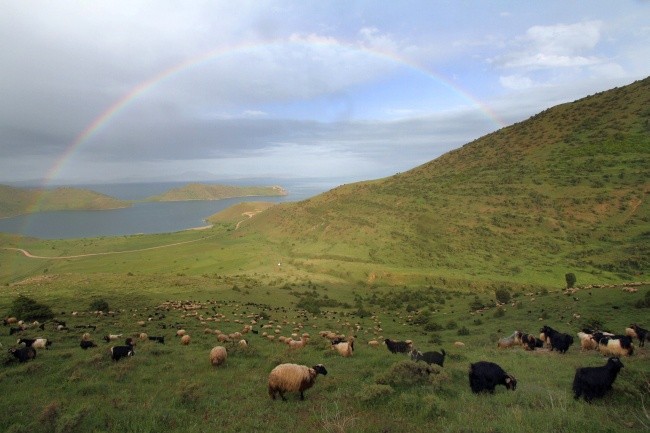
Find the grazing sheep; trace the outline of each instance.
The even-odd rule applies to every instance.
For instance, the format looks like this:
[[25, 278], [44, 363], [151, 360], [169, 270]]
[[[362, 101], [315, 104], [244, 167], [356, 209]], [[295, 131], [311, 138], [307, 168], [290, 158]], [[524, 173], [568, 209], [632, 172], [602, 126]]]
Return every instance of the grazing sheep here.
[[368, 340], [368, 345], [374, 348], [379, 347], [379, 343], [380, 344], [377, 340], [370, 340], [369, 342]]
[[600, 367], [583, 367], [576, 370], [572, 387], [575, 399], [579, 399], [583, 394], [585, 401], [590, 402], [594, 398], [599, 398], [604, 396], [606, 392], [612, 389], [612, 385], [623, 365], [617, 357], [610, 357], [605, 365]]
[[222, 346], [216, 346], [211, 349], [210, 354], [210, 359], [211, 365], [216, 367], [222, 365], [226, 361], [227, 357], [227, 350]]
[[109, 334], [103, 337], [104, 341], [108, 342], [117, 340], [117, 339], [121, 338], [123, 334]]
[[354, 350], [354, 339], [350, 339], [349, 341], [340, 342], [336, 343], [332, 342], [332, 348], [334, 348], [341, 356], [346, 357], [352, 357]]
[[186, 334], [182, 336], [180, 341], [182, 345], [189, 345], [191, 340], [191, 339], [190, 335]]
[[422, 353], [414, 348], [410, 351], [410, 356], [413, 361], [425, 361], [428, 365], [435, 364], [443, 368], [444, 361], [446, 354], [444, 348], [440, 351], [442, 352], [430, 351]]
[[18, 322], [18, 319], [15, 317], [8, 317], [4, 319], [3, 320], [3, 325], [7, 326], [8, 325], [14, 324]]
[[[572, 336], [565, 334], [559, 332], [550, 327], [545, 325], [541, 328], [540, 332], [540, 338], [548, 343], [550, 340], [550, 345], [551, 351], [555, 349], [560, 353], [565, 353], [574, 341]], [[542, 335], [545, 337], [541, 337]]]
[[391, 353], [405, 353], [409, 352], [412, 348], [412, 343], [405, 341], [396, 341], [386, 338], [384, 341], [387, 347]]
[[304, 391], [312, 387], [318, 374], [327, 375], [327, 371], [323, 365], [319, 364], [313, 367], [309, 367], [302, 365], [286, 363], [277, 366], [270, 372], [268, 383], [268, 391], [271, 398], [275, 400], [277, 394], [279, 394], [283, 401], [287, 401], [283, 394], [286, 392], [300, 392], [300, 400], [304, 400]]
[[598, 348], [598, 343], [593, 337], [593, 335], [582, 331], [576, 333], [580, 340], [581, 346], [581, 351], [588, 350], [594, 350]]
[[18, 361], [22, 363], [35, 358], [36, 356], [36, 350], [31, 346], [27, 346], [19, 348], [13, 348], [9, 349], [9, 353], [13, 354], [18, 360]]
[[498, 365], [494, 363], [486, 361], [480, 361], [476, 363], [470, 364], [469, 377], [470, 387], [474, 393], [479, 393], [483, 391], [487, 391], [493, 395], [496, 384], [497, 385], [504, 385], [506, 388], [514, 391], [516, 389], [517, 381], [513, 376], [508, 374]]
[[294, 340], [290, 338], [289, 338], [285, 340], [286, 344], [288, 344], [290, 348], [295, 349], [299, 349], [304, 347], [307, 343], [309, 339], [305, 337], [301, 337], [301, 339], [299, 340]]

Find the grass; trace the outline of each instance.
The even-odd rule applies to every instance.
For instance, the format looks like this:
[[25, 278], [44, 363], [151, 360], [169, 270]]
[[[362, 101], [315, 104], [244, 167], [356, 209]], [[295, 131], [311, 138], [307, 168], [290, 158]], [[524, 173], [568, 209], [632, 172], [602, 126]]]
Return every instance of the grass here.
[[[495, 340], [519, 328], [533, 333], [545, 322], [572, 334], [590, 317], [596, 317], [608, 328], [619, 332], [631, 321], [644, 321], [648, 312], [632, 306], [650, 287], [631, 294], [612, 288], [582, 290], [570, 297], [557, 290], [536, 295], [516, 294], [514, 301], [521, 306], [506, 307], [504, 316], [495, 317], [494, 308], [475, 314], [468, 308], [474, 297], [472, 293], [434, 291], [438, 304], [433, 307], [429, 288], [411, 288], [377, 293], [374, 298], [362, 296], [359, 300], [374, 316], [356, 317], [353, 308], [322, 309], [321, 314], [311, 314], [285, 307], [291, 304], [283, 288], [262, 287], [244, 298], [224, 284], [195, 283], [203, 289], [186, 290], [160, 278], [135, 276], [128, 291], [102, 276], [87, 277], [86, 288], [70, 277], [15, 288], [53, 306], [59, 319], [65, 319], [71, 331], [57, 333], [49, 324], [43, 333], [55, 342], [49, 351], [39, 351], [36, 360], [26, 363], [6, 362], [0, 371], [0, 386], [4, 395], [2, 412], [13, 414], [0, 420], [2, 431], [195, 431], [248, 431], [262, 427], [269, 431], [429, 431], [432, 422], [449, 431], [562, 431], [588, 428], [593, 431], [618, 431], [622, 428], [643, 428], [642, 398], [648, 398], [648, 352], [644, 347], [624, 362], [625, 366], [610, 395], [591, 405], [572, 399], [570, 386], [576, 366], [601, 365], [605, 359], [594, 352], [582, 354], [575, 344], [565, 356], [552, 352], [526, 352], [521, 349], [497, 350]], [[311, 342], [299, 352], [255, 334], [247, 334], [251, 346], [245, 350], [228, 344], [229, 356], [224, 368], [211, 368], [207, 355], [217, 339], [204, 328], [233, 332], [264, 311], [285, 336], [297, 328], [312, 335]], [[296, 394], [288, 394], [289, 402], [271, 401], [266, 392], [267, 373], [278, 363], [325, 364], [330, 374], [319, 378], [302, 403]], [[384, 337], [413, 340], [419, 349], [447, 349], [446, 365], [421, 381], [399, 371], [407, 356], [389, 353], [385, 347], [372, 348], [366, 344], [369, 339]], [[471, 394], [467, 381], [468, 364], [483, 358], [495, 361], [520, 380], [515, 393], [498, 387], [494, 396]], [[135, 357], [112, 363], [101, 335], [118, 331], [131, 336], [143, 331], [153, 335], [166, 335], [167, 345], [138, 340]], [[163, 320], [148, 321], [143, 328], [136, 321], [148, 319], [166, 299], [190, 299], [207, 303], [196, 313], [205, 318], [219, 312], [220, 321], [202, 321], [183, 310], [165, 311]], [[340, 358], [317, 333], [324, 328], [358, 336], [354, 357]], [[77, 347], [82, 331], [73, 326], [90, 323], [99, 326], [92, 334], [99, 347], [85, 351]], [[100, 294], [117, 313], [113, 316], [96, 316], [86, 311], [92, 297]], [[414, 319], [428, 310], [443, 329], [429, 333]], [[174, 336], [176, 323], [193, 335], [191, 345], [182, 347]], [[0, 298], [0, 309], [7, 311], [14, 296], [5, 290]], [[4, 332], [0, 339], [4, 347], [12, 346], [16, 338]], [[460, 326], [468, 327], [469, 335], [458, 336]], [[403, 300], [389, 309], [378, 305]], [[461, 339], [466, 347], [457, 348], [451, 343]], [[537, 319], [544, 311], [549, 313], [543, 322]], [[582, 320], [574, 319], [572, 313], [580, 311]], [[419, 298], [425, 307], [413, 309]], [[434, 334], [441, 342], [429, 343]]]

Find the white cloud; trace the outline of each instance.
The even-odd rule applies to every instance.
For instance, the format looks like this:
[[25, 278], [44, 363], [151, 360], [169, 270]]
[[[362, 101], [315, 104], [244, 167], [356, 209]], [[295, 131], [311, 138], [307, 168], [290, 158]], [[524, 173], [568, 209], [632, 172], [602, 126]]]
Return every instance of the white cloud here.
[[603, 62], [602, 58], [589, 54], [596, 46], [601, 38], [602, 21], [588, 21], [574, 24], [559, 24], [548, 26], [533, 26], [528, 29], [525, 35], [515, 39], [514, 45], [511, 52], [494, 58], [490, 62], [505, 68], [521, 68], [529, 70], [555, 68], [578, 67], [590, 66]]
[[528, 77], [523, 76], [519, 75], [509, 75], [507, 76], [500, 76], [499, 80], [501, 84], [504, 88], [516, 90], [526, 89], [531, 87], [534, 85], [533, 80]]

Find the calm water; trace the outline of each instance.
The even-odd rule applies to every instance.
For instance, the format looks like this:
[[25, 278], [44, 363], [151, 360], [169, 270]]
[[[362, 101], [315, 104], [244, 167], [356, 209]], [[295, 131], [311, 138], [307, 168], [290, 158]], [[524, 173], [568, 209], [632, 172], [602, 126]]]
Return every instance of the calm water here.
[[[103, 211], [67, 211], [45, 212], [9, 218], [0, 219], [0, 232], [20, 234], [45, 239], [79, 238], [105, 236], [117, 236], [143, 233], [147, 234], [172, 232], [206, 225], [205, 219], [213, 214], [240, 202], [249, 201], [262, 201], [275, 202], [300, 201], [324, 192], [336, 186], [327, 182], [291, 183], [281, 181], [259, 183], [259, 179], [257, 183], [237, 183], [241, 185], [247, 184], [260, 185], [280, 185], [288, 191], [288, 195], [281, 197], [252, 197], [236, 198], [213, 201], [203, 201], [139, 203], [129, 208]], [[79, 186], [122, 199], [135, 200], [158, 194], [186, 183], [156, 183], [154, 184], [124, 184]]]

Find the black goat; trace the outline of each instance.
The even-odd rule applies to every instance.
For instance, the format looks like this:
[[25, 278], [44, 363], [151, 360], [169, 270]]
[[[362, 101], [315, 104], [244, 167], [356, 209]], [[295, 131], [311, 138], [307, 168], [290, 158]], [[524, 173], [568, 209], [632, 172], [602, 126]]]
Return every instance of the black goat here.
[[98, 346], [92, 341], [88, 340], [81, 340], [80, 343], [80, 347], [85, 350], [89, 348], [96, 347]]
[[584, 399], [589, 403], [594, 398], [598, 398], [603, 397], [606, 392], [610, 390], [621, 368], [624, 367], [619, 358], [615, 357], [610, 357], [605, 365], [600, 367], [583, 367], [576, 370], [572, 387], [574, 394], [574, 398], [577, 399], [584, 395]]
[[431, 351], [425, 352], [423, 353], [413, 348], [410, 353], [411, 359], [415, 361], [425, 361], [428, 365], [435, 364], [443, 367], [444, 362], [446, 354], [444, 349], [441, 350], [441, 352]]
[[646, 340], [650, 341], [650, 333], [645, 329], [636, 324], [631, 324], [630, 327], [635, 332], [636, 336], [639, 340], [639, 347], [643, 347]]
[[497, 385], [504, 385], [508, 389], [513, 391], [516, 389], [517, 381], [514, 376], [508, 374], [498, 365], [494, 363], [486, 361], [481, 361], [470, 364], [469, 377], [470, 387], [474, 393], [479, 393], [483, 391], [487, 391], [493, 395], [496, 384]]
[[402, 341], [395, 341], [387, 338], [384, 341], [387, 347], [391, 353], [406, 353], [411, 350], [412, 346], [412, 342]]
[[544, 339], [546, 340], [550, 340], [551, 350], [556, 350], [561, 353], [566, 353], [569, 347], [573, 344], [574, 340], [572, 336], [567, 334], [561, 333], [546, 325], [541, 328], [540, 332], [545, 336]]
[[18, 360], [18, 361], [22, 363], [35, 358], [36, 356], [36, 351], [33, 347], [29, 346], [18, 348], [13, 348], [9, 349], [9, 353], [13, 354]]
[[148, 336], [148, 338], [150, 341], [154, 341], [158, 343], [165, 344], [165, 337], [163, 336]]

